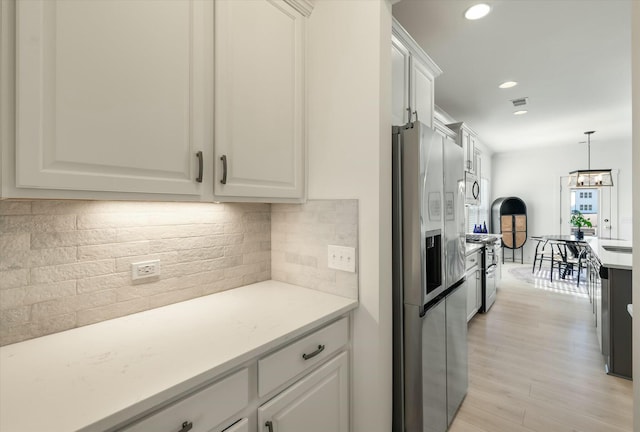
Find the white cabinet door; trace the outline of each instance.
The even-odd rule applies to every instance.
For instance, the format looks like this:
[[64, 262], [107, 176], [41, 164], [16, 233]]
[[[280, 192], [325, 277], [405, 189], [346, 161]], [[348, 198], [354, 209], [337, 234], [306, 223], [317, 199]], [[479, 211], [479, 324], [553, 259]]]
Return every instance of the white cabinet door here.
[[435, 108], [434, 101], [434, 79], [442, 73], [440, 69], [398, 22], [394, 18], [392, 26], [391, 56], [392, 60], [392, 125], [403, 125], [410, 121], [418, 120], [432, 128]]
[[282, 0], [217, 0], [215, 4], [215, 168], [214, 194], [218, 197], [291, 198], [302, 199], [304, 195], [305, 130], [304, 73], [305, 17]]
[[461, 131], [461, 138], [465, 156], [465, 170], [474, 173], [473, 166], [473, 149], [471, 135], [464, 127]]
[[259, 408], [258, 413], [258, 431], [263, 432], [349, 432], [349, 409], [348, 356], [346, 351], [335, 358], [329, 361], [319, 369], [299, 381]]
[[480, 310], [482, 306], [482, 283], [483, 277], [482, 270], [478, 269], [475, 273], [476, 285], [476, 310]]
[[392, 36], [392, 126], [406, 125], [409, 121], [409, 74], [410, 54], [407, 48], [394, 36]]
[[469, 152], [470, 164], [471, 166], [470, 171], [474, 173], [479, 177], [480, 176], [479, 167], [479, 163], [478, 161], [480, 153], [477, 144], [477, 138], [475, 134], [470, 134], [469, 141]]
[[467, 316], [467, 322], [474, 316], [477, 311], [477, 306], [476, 308], [477, 300], [477, 296], [475, 278], [475, 272], [471, 273], [467, 273], [467, 278], [465, 282], [465, 286], [467, 293], [467, 304], [466, 308]]
[[466, 282], [467, 296], [467, 321], [469, 321], [477, 312], [480, 308], [481, 304], [481, 282], [479, 278], [480, 271], [476, 269], [467, 272]]
[[474, 155], [473, 162], [474, 172], [478, 179], [481, 179], [482, 175], [482, 160], [481, 153], [479, 149], [479, 145], [474, 148]]
[[[152, 193], [191, 195], [196, 199], [212, 181], [212, 112], [213, 12], [211, 2], [190, 0], [114, 1], [33, 0], [16, 2], [16, 187], [24, 188]], [[203, 151], [204, 183], [198, 183], [199, 165], [196, 154]]]
[[414, 55], [411, 59], [411, 106], [414, 111], [413, 115], [413, 119], [417, 119], [430, 127], [433, 127], [434, 99], [434, 77], [427, 67]]

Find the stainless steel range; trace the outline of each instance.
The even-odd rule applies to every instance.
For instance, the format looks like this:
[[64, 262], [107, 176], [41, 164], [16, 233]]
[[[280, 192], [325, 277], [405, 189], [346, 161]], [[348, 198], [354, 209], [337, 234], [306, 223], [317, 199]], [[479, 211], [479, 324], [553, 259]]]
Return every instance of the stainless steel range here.
[[481, 263], [483, 276], [482, 285], [482, 305], [479, 311], [486, 314], [495, 301], [498, 287], [501, 279], [501, 272], [502, 268], [501, 257], [502, 252], [501, 243], [501, 234], [475, 234], [466, 234], [466, 243], [480, 243], [485, 245], [485, 252]]

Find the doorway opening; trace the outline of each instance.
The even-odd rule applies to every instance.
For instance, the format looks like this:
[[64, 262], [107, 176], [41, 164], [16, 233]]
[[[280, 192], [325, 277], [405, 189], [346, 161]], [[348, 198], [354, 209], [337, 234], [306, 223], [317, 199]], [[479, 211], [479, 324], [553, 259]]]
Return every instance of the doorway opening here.
[[[592, 227], [582, 227], [581, 230], [588, 236], [598, 236], [599, 212], [599, 190], [594, 188], [595, 189], [570, 189], [570, 208], [571, 214], [578, 212], [582, 214], [585, 218], [591, 222]], [[578, 228], [574, 226], [570, 226], [570, 232], [572, 235], [576, 235]]]
[[617, 188], [618, 176], [618, 170], [613, 170], [614, 185], [610, 187], [594, 188], [572, 188], [568, 186], [568, 176], [559, 177], [560, 189], [560, 234], [567, 235], [574, 234], [578, 229], [570, 224], [571, 213], [575, 210], [579, 211], [592, 222], [593, 228], [584, 227], [580, 229], [588, 236], [596, 236], [603, 239], [618, 238], [618, 192]]

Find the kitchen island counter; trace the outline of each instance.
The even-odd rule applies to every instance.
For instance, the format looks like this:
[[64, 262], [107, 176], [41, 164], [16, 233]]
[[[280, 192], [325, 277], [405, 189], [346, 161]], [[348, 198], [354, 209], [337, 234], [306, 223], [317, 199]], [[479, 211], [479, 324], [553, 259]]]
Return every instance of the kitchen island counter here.
[[209, 382], [243, 364], [348, 312], [357, 306], [358, 301], [275, 281], [267, 281], [155, 309], [6, 346], [0, 348], [0, 430], [26, 432], [108, 431], [143, 413], [196, 387]]
[[591, 249], [597, 256], [602, 266], [609, 268], [614, 268], [624, 270], [632, 270], [632, 252], [615, 252], [615, 247], [619, 250], [631, 250], [632, 245], [632, 241], [622, 240], [616, 240], [600, 239], [596, 237], [585, 237], [585, 240], [589, 245]]

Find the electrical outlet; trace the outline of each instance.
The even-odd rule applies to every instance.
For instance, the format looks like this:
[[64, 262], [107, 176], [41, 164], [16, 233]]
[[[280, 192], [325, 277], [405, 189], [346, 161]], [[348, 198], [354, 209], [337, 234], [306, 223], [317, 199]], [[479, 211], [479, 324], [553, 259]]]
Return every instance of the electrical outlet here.
[[355, 272], [356, 264], [355, 248], [340, 246], [328, 245], [328, 267], [334, 269], [350, 272]]
[[136, 280], [152, 278], [160, 276], [160, 260], [151, 260], [142, 262], [132, 263], [132, 280]]

